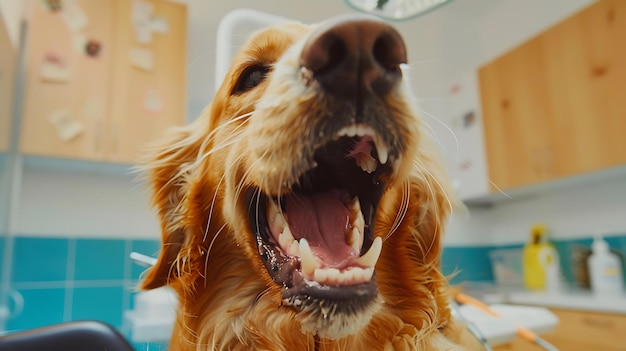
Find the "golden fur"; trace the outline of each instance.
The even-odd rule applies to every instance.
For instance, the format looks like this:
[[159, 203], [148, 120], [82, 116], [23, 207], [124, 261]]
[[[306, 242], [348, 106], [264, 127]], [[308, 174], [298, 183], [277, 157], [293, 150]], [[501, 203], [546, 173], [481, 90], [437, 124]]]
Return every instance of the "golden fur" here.
[[[147, 273], [142, 286], [147, 289], [168, 285], [178, 292], [181, 306], [169, 350], [464, 350], [479, 349], [462, 326], [452, 319], [448, 308], [447, 281], [439, 270], [442, 231], [451, 206], [441, 169], [423, 130], [425, 126], [416, 116], [405, 82], [385, 99], [404, 145], [397, 167], [387, 181], [388, 185], [378, 208], [374, 233], [384, 239], [381, 256], [375, 268], [379, 297], [362, 326], [354, 320], [356, 327], [345, 336], [321, 337], [305, 326], [307, 315], [282, 302], [280, 286], [274, 283], [260, 259], [256, 244], [248, 226], [243, 191], [252, 185], [269, 194], [280, 194], [286, 191], [283, 185], [297, 182], [293, 178], [306, 170], [306, 147], [302, 145], [326, 106], [315, 86], [300, 84], [292, 78], [299, 52], [307, 37], [316, 27], [290, 23], [257, 32], [234, 59], [231, 69], [211, 104], [194, 123], [173, 131], [151, 152], [144, 166], [153, 190], [153, 201], [158, 211], [162, 229], [163, 247], [156, 266]], [[268, 78], [254, 89], [244, 94], [231, 94], [238, 76], [252, 62], [271, 63], [273, 68]], [[458, 346], [459, 340], [469, 340], [474, 346]]]

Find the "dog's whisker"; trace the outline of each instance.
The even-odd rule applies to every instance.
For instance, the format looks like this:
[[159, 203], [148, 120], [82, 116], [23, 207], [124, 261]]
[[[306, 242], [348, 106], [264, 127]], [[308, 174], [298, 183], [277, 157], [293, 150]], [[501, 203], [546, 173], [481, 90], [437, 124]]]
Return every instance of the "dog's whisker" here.
[[[418, 108], [422, 114], [427, 116], [435, 121], [445, 128], [450, 134], [453, 138], [455, 143], [455, 151], [453, 154], [457, 162], [459, 158], [460, 146], [458, 138], [455, 132], [444, 122], [440, 119], [436, 117], [432, 114], [421, 108]], [[441, 143], [439, 139], [436, 135], [435, 130], [428, 123], [424, 122], [422, 123], [432, 132], [433, 138], [441, 148], [447, 151], [445, 146]]]
[[215, 206], [217, 196], [219, 192], [219, 190], [225, 178], [225, 175], [222, 175], [214, 191], [209, 209], [209, 214], [207, 220], [207, 222], [202, 241], [205, 242], [207, 238], [210, 228], [211, 221], [213, 217], [213, 213]]
[[[204, 268], [205, 276], [207, 276], [208, 264], [214, 244], [226, 226], [226, 224], [223, 224], [216, 232], [211, 241], [207, 249], [205, 256], [204, 264]], [[206, 288], [208, 281], [209, 280], [205, 278], [204, 281], [204, 285]]]
[[388, 232], [383, 239], [384, 242], [389, 239], [397, 230], [404, 219], [408, 210], [410, 194], [410, 185], [408, 181], [403, 184], [403, 187], [401, 201], [399, 207], [399, 211], [396, 216], [390, 230]]

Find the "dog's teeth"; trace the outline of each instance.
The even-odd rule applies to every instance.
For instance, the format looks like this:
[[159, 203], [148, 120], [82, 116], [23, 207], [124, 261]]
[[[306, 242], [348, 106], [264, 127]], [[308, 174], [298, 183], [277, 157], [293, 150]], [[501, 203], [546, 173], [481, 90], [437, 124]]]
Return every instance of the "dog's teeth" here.
[[314, 276], [314, 280], [318, 282], [324, 282], [328, 280], [328, 270], [326, 269], [315, 269]]
[[314, 277], [314, 273], [317, 266], [317, 262], [311, 249], [306, 239], [302, 238], [300, 241], [299, 247], [301, 262], [302, 271], [305, 277]]
[[349, 234], [348, 243], [357, 253], [361, 251], [363, 240], [362, 241], [363, 236], [357, 227], [353, 227]]
[[285, 220], [282, 214], [281, 213], [277, 213], [274, 218], [274, 225], [276, 229], [277, 232], [283, 232], [285, 228], [288, 228], [288, 226], [286, 226]]
[[361, 211], [359, 211], [352, 225], [360, 231], [360, 233], [364, 233], [364, 229], [365, 223], [363, 215]]
[[288, 248], [288, 254], [294, 257], [300, 256], [300, 246], [299, 242], [294, 240]]
[[289, 249], [292, 244], [295, 240], [290, 229], [288, 225], [285, 225], [282, 232], [279, 236], [279, 243], [282, 248], [286, 250]]
[[370, 281], [373, 275], [374, 268], [350, 267], [342, 271], [335, 268], [319, 268], [315, 270], [313, 277], [316, 282], [323, 284], [357, 284]]
[[382, 250], [382, 240], [380, 237], [376, 237], [373, 242], [369, 250], [362, 256], [357, 259], [358, 264], [364, 267], [374, 267], [377, 262]]
[[330, 282], [334, 283], [338, 283], [340, 282], [340, 278], [342, 274], [338, 269], [334, 268], [329, 268], [331, 269], [326, 269], [327, 273], [327, 280]]
[[385, 144], [380, 141], [376, 141], [375, 143], [377, 151], [380, 164], [385, 164], [388, 160], [388, 150]]
[[352, 213], [352, 214], [356, 215], [356, 214], [361, 212], [360, 200], [359, 200], [358, 196], [355, 196], [348, 204], [348, 206]]
[[364, 172], [371, 173], [375, 171], [377, 167], [377, 162], [374, 158], [369, 155], [361, 155], [356, 157], [355, 157], [357, 165], [361, 168]]
[[285, 226], [285, 220], [280, 210], [275, 202], [270, 200], [269, 203], [267, 213], [267, 218], [270, 219], [270, 229], [273, 233], [277, 234], [282, 232]]

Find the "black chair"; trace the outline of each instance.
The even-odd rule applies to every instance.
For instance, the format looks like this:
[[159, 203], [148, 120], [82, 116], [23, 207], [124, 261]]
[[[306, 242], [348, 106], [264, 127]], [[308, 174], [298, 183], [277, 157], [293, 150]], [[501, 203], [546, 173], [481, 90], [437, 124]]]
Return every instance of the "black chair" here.
[[129, 344], [123, 336], [113, 328], [103, 323], [94, 321], [81, 321], [79, 322], [71, 322], [5, 335], [0, 337], [0, 351], [112, 351], [134, 351], [133, 347]]

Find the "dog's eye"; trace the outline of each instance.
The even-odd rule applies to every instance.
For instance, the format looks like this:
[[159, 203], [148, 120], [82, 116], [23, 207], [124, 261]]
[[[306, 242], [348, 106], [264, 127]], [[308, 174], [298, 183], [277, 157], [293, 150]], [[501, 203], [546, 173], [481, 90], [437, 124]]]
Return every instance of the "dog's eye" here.
[[255, 87], [261, 83], [265, 78], [270, 70], [268, 66], [259, 65], [255, 65], [247, 68], [242, 72], [238, 79], [233, 92], [235, 94], [244, 92], [249, 90]]

